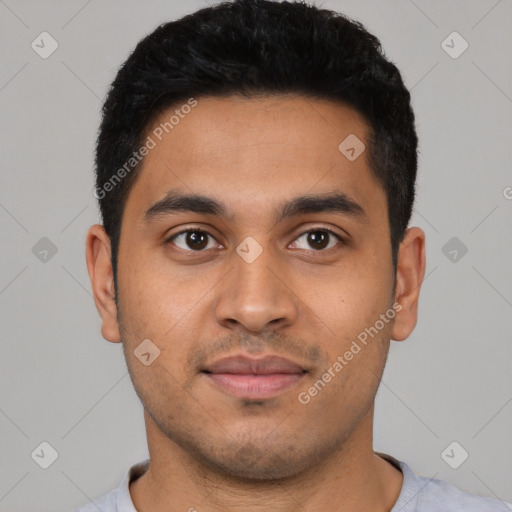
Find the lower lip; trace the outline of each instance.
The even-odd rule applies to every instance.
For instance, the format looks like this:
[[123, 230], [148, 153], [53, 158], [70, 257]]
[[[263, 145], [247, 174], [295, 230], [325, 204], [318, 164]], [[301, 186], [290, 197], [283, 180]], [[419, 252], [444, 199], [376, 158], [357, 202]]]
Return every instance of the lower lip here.
[[232, 395], [243, 398], [252, 399], [261, 399], [270, 398], [290, 388], [298, 383], [303, 377], [305, 373], [295, 374], [267, 374], [263, 375], [233, 374], [222, 374], [204, 373], [213, 383], [224, 391]]

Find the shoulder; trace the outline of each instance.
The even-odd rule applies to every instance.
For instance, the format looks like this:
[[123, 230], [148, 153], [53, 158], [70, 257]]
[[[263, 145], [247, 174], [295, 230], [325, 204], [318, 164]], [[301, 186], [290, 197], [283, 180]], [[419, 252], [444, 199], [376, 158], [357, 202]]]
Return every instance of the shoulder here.
[[378, 453], [384, 458], [400, 469], [405, 476], [399, 498], [391, 512], [484, 512], [512, 512], [512, 504], [495, 498], [485, 497], [466, 492], [448, 482], [443, 480], [416, 475], [406, 463], [398, 460], [389, 455]]
[[115, 489], [74, 511], [75, 512], [137, 512], [131, 499], [129, 487], [131, 482], [140, 477], [149, 467], [149, 458], [148, 458], [130, 465], [124, 474], [117, 489]]
[[418, 510], [428, 509], [435, 506], [435, 510], [450, 512], [480, 512], [484, 511], [489, 512], [503, 512], [512, 511], [512, 504], [494, 498], [484, 497], [463, 491], [450, 483], [446, 481], [417, 476], [421, 489], [418, 495]]
[[117, 512], [117, 498], [118, 490], [114, 489], [106, 494], [85, 505], [80, 508], [75, 510], [74, 512], [98, 512], [99, 509], [103, 512]]

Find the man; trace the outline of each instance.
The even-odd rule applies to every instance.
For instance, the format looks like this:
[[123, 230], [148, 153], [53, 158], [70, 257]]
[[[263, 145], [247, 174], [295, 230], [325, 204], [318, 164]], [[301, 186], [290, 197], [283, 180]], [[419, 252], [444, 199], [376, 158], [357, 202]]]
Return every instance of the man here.
[[96, 155], [96, 191], [104, 224], [91, 226], [86, 240], [87, 265], [105, 340], [122, 344], [132, 382], [143, 405], [150, 458], [129, 468], [118, 488], [80, 510], [129, 512], [220, 511], [296, 511], [381, 512], [506, 510], [504, 502], [465, 493], [445, 482], [416, 476], [406, 463], [372, 449], [374, 402], [391, 340], [404, 341], [415, 327], [420, 288], [425, 269], [425, 234], [417, 227], [408, 228], [414, 197], [418, 143], [409, 96], [397, 68], [383, 57], [378, 39], [344, 16], [305, 4], [259, 0], [237, 0], [205, 9], [160, 27], [141, 41], [119, 71], [105, 102]]

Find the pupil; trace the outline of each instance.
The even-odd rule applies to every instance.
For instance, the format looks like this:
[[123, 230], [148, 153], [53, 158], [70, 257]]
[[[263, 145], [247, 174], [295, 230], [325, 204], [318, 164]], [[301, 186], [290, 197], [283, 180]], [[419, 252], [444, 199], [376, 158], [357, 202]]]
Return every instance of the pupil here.
[[207, 238], [205, 233], [200, 232], [196, 231], [192, 231], [187, 234], [187, 242], [191, 248], [199, 249], [203, 249], [207, 244]]
[[322, 231], [313, 231], [315, 232], [311, 232], [308, 236], [308, 243], [310, 243], [314, 248], [321, 249], [327, 246], [327, 233], [326, 233]]

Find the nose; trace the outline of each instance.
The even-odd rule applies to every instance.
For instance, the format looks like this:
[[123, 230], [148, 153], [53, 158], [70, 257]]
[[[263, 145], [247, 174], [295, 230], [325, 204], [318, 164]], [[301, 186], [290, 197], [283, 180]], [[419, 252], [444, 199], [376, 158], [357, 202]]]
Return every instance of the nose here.
[[243, 329], [248, 332], [257, 333], [267, 329], [273, 329], [282, 328], [293, 324], [296, 318], [298, 299], [294, 293], [282, 265], [272, 258], [269, 250], [263, 250], [256, 260], [249, 263], [234, 252], [232, 258], [234, 267], [222, 282], [219, 295], [215, 307], [215, 312], [218, 323], [232, 329]]

